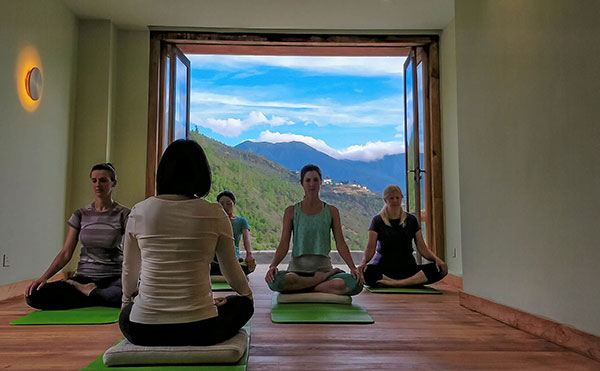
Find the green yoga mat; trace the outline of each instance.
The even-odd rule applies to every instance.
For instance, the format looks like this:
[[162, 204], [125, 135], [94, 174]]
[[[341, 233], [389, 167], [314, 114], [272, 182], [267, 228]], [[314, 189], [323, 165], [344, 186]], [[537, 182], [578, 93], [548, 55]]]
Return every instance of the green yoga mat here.
[[276, 297], [274, 296], [271, 309], [271, 320], [275, 323], [359, 323], [370, 324], [375, 322], [371, 316], [363, 309], [357, 305], [349, 304], [308, 303], [301, 303], [279, 304], [276, 301]]
[[384, 287], [374, 287], [364, 286], [369, 292], [378, 293], [414, 294], [442, 294], [442, 291], [437, 290], [433, 288], [425, 286], [419, 287], [406, 287], [402, 288]]
[[120, 309], [109, 307], [88, 307], [65, 310], [47, 310], [35, 311], [25, 316], [11, 322], [10, 325], [66, 325], [89, 324], [105, 324], [117, 322], [119, 317]]
[[211, 283], [211, 287], [212, 291], [231, 291], [233, 290], [231, 286], [227, 283], [226, 282], [222, 283]]
[[[182, 366], [178, 365], [136, 366], [128, 366], [110, 367], [105, 365], [103, 361], [103, 354], [92, 361], [89, 365], [81, 370], [115, 370], [119, 371], [132, 370], [149, 370], [153, 371], [188, 370], [213, 371], [245, 371], [246, 369], [249, 355], [250, 345], [250, 337], [248, 339], [246, 350], [241, 359], [235, 364], [203, 365], [188, 365]], [[250, 325], [249, 323], [244, 326], [249, 336], [250, 336]]]

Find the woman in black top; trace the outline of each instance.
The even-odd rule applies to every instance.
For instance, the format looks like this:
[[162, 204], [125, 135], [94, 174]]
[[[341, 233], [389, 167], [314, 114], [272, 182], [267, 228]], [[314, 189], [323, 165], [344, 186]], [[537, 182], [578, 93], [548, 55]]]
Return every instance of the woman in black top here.
[[[401, 287], [435, 283], [447, 275], [447, 266], [445, 262], [432, 253], [424, 241], [419, 224], [415, 216], [404, 212], [401, 205], [403, 195], [401, 189], [396, 185], [388, 185], [384, 191], [384, 197], [385, 205], [378, 215], [374, 217], [369, 228], [369, 239], [362, 263], [358, 268], [364, 272], [365, 283], [370, 286], [382, 286]], [[422, 256], [434, 263], [418, 265], [413, 256], [413, 239]], [[367, 265], [371, 259], [375, 255], [373, 261]]]

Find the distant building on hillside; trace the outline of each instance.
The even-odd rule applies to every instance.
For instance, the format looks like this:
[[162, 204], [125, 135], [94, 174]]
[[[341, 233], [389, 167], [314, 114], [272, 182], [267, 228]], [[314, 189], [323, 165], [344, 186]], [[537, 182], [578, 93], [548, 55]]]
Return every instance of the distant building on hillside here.
[[359, 184], [354, 183], [332, 182], [333, 187], [332, 192], [338, 194], [347, 194], [368, 193], [372, 193], [367, 187]]
[[332, 184], [332, 178], [328, 176], [326, 176], [323, 181], [323, 184]]

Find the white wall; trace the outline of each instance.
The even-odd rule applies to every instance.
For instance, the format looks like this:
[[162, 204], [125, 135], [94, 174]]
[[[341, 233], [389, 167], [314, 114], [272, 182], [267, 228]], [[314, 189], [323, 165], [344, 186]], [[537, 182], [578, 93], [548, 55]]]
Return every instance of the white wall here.
[[[71, 190], [68, 201], [68, 208], [71, 212], [92, 202], [93, 194], [90, 187], [89, 174], [91, 167], [97, 163], [109, 161], [116, 167], [118, 178], [117, 186], [112, 198], [128, 208], [145, 198], [145, 188], [148, 96], [149, 31], [129, 31], [119, 30], [108, 20], [79, 20], [79, 38], [76, 111], [73, 133], [74, 143], [71, 155], [72, 167]], [[69, 265], [65, 268], [65, 272], [74, 272], [77, 266], [79, 251], [79, 246]]]
[[163, 0], [63, 0], [77, 14], [85, 19], [107, 19], [120, 28], [145, 30], [149, 24], [160, 28], [171, 27], [175, 29], [204, 27], [213, 28], [256, 29], [339, 30], [347, 29], [356, 30], [423, 30], [440, 29], [453, 18], [453, 0], [302, 0], [225, 0], [179, 0], [175, 1]]
[[[76, 98], [74, 102], [74, 120], [72, 130], [73, 143], [69, 158], [71, 175], [69, 181], [69, 192], [66, 204], [68, 213], [72, 214], [75, 210], [90, 204], [94, 199], [89, 177], [91, 167], [95, 164], [111, 161], [111, 132], [114, 126], [113, 111], [114, 96], [116, 32], [111, 22], [104, 20], [78, 20], [78, 38]], [[75, 272], [79, 258], [81, 246], [79, 244], [70, 262], [63, 270], [68, 273]]]
[[95, 164], [110, 161], [110, 132], [113, 125], [112, 104], [114, 100], [113, 93], [113, 76], [115, 72], [115, 60], [114, 56], [116, 44], [115, 38], [116, 32], [111, 22], [100, 20], [79, 20], [79, 26], [78, 45], [77, 96], [75, 103], [75, 120], [73, 130], [74, 143], [71, 158], [72, 164], [71, 191], [69, 201], [69, 208], [71, 212], [92, 202], [94, 198], [89, 177], [91, 167]]
[[[6, 253], [11, 261], [10, 267], [2, 268], [0, 263], [0, 285], [36, 278], [41, 275], [62, 246], [66, 219], [65, 205], [68, 182], [69, 129], [72, 118], [71, 105], [74, 89], [77, 24], [75, 18], [61, 1], [54, 0], [40, 1], [0, 1], [0, 44], [2, 48], [0, 55], [0, 145], [0, 256]], [[24, 80], [15, 76], [20, 53], [29, 46], [39, 54], [43, 79], [43, 94], [36, 110], [29, 112], [22, 106], [18, 97], [18, 90], [24, 86]]]
[[572, 2], [564, 0], [457, 0], [455, 8], [460, 199], [464, 288], [466, 292], [557, 321], [600, 336], [598, 309], [600, 305], [599, 274], [600, 250], [597, 230], [600, 225], [600, 27], [600, 2], [591, 0]]
[[442, 168], [443, 180], [445, 242], [446, 260], [450, 273], [455, 275], [462, 276], [462, 251], [460, 209], [459, 172], [458, 155], [458, 139], [456, 89], [456, 44], [455, 23], [453, 19], [443, 30], [440, 40], [440, 94], [442, 122], [441, 126], [442, 138]]
[[122, 204], [130, 207], [145, 198], [147, 135], [149, 56], [149, 31], [137, 31], [119, 30], [117, 34], [117, 51], [116, 96], [114, 122], [115, 123], [111, 141], [112, 148], [111, 159], [118, 168], [119, 174], [119, 183], [114, 197]]
[[71, 206], [74, 210], [93, 201], [93, 195], [88, 181], [90, 168], [93, 164], [105, 161], [113, 162], [118, 174], [118, 183], [113, 195], [115, 200], [125, 206], [129, 207], [145, 198], [145, 183], [146, 163], [149, 61], [149, 31], [118, 30], [109, 20], [80, 20], [78, 64], [78, 97], [76, 105], [75, 142], [72, 156], [74, 173], [78, 174], [72, 180]]
[[[148, 85], [149, 32], [145, 31], [117, 31], [110, 21], [86, 20], [78, 21], [62, 1], [31, 1], [0, 1], [0, 43], [3, 49], [0, 59], [0, 129], [0, 187], [3, 191], [0, 197], [0, 286], [39, 277], [63, 245], [67, 219], [75, 209], [91, 202], [93, 198], [89, 182], [89, 169], [95, 163], [109, 160], [114, 162], [120, 173], [115, 199], [127, 206], [144, 199]], [[36, 110], [29, 112], [20, 103], [17, 90], [25, 84], [15, 77], [21, 51], [30, 46], [39, 56], [44, 82], [43, 95]], [[3, 254], [9, 257], [11, 267], [1, 268]], [[75, 258], [66, 270], [73, 271], [76, 266]]]

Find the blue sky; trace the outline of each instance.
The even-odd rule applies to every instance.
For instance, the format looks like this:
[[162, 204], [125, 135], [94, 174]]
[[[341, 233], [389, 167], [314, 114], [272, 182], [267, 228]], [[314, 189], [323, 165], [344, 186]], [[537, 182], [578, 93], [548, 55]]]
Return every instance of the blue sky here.
[[233, 147], [246, 140], [276, 142], [301, 141], [333, 157], [366, 161], [374, 160], [389, 154], [404, 152], [404, 139], [402, 135], [403, 111], [403, 57], [311, 57], [265, 56], [187, 55], [192, 67], [191, 124], [197, 126], [199, 132]]

